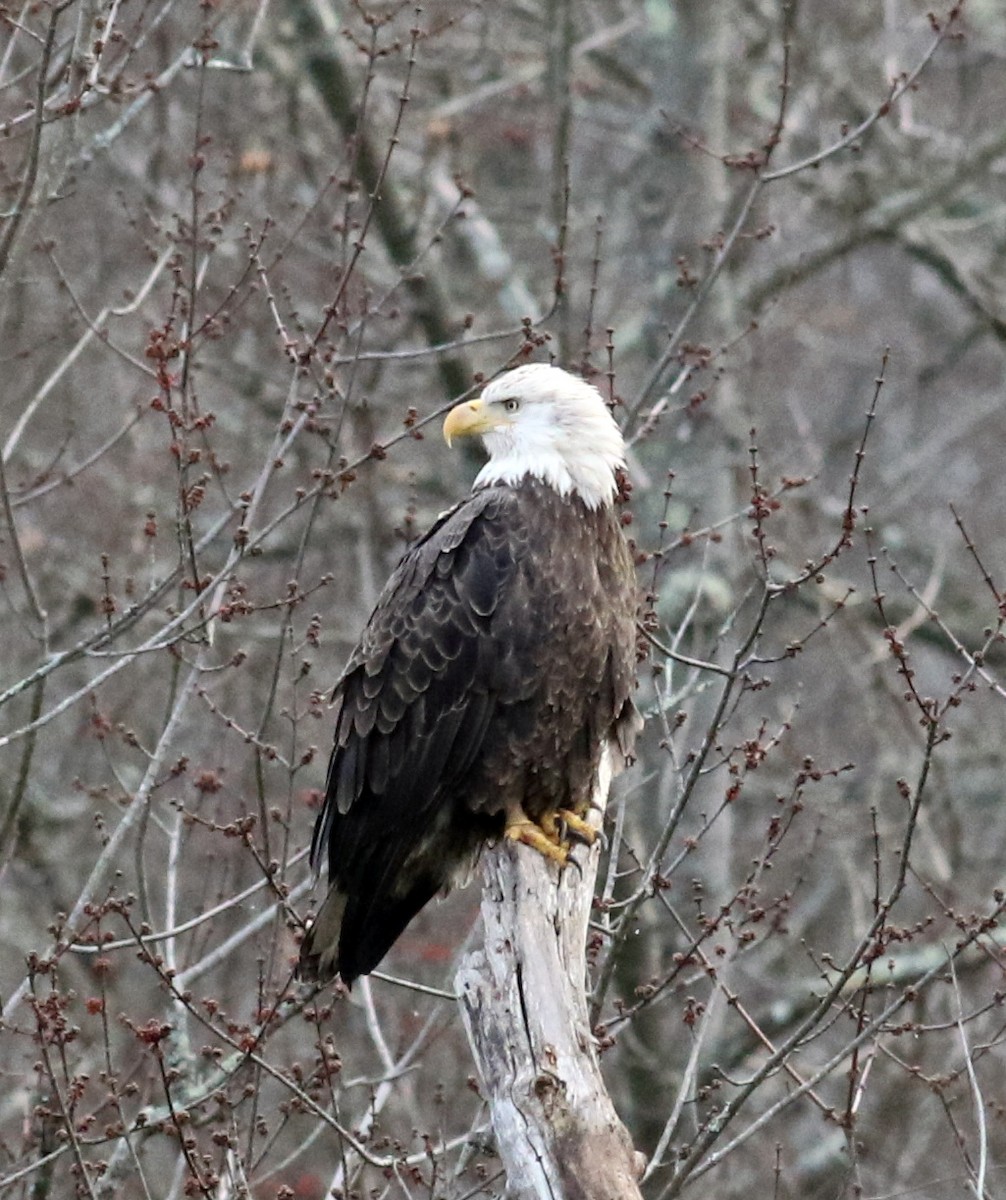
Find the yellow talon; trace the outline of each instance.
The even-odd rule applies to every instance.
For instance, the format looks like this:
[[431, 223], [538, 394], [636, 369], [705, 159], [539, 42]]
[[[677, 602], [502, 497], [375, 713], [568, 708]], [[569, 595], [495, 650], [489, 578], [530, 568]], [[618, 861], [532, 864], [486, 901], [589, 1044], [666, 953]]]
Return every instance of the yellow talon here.
[[[509, 840], [521, 843], [528, 846], [561, 865], [565, 865], [569, 856], [569, 849], [562, 844], [554, 831], [537, 824], [521, 813], [508, 817], [503, 835]], [[548, 823], [554, 827], [556, 821], [553, 816]]]
[[556, 815], [565, 835], [576, 839], [589, 846], [594, 844], [598, 835], [597, 829], [582, 817], [570, 810], [560, 809]]

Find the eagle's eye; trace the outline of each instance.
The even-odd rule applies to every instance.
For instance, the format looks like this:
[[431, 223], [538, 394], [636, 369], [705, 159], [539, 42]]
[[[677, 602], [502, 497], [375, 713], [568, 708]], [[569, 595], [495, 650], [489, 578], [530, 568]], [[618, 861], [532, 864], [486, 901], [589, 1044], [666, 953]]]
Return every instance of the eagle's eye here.
[[511, 397], [504, 400], [503, 403], [504, 410], [508, 413], [514, 413], [519, 409], [520, 403], [518, 399]]

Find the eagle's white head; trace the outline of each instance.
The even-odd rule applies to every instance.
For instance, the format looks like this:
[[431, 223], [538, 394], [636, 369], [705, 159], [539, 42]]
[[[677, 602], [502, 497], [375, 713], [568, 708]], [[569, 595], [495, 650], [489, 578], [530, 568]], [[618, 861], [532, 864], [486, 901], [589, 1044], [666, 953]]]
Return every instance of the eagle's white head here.
[[477, 434], [482, 437], [490, 458], [476, 478], [474, 487], [497, 483], [515, 484], [528, 475], [538, 478], [565, 496], [574, 493], [591, 509], [612, 503], [617, 491], [615, 471], [625, 463], [625, 445], [620, 431], [597, 388], [559, 368], [543, 364], [528, 364], [506, 373], [489, 384], [478, 399], [458, 405], [449, 412], [444, 424], [444, 435], [449, 445], [455, 437]]

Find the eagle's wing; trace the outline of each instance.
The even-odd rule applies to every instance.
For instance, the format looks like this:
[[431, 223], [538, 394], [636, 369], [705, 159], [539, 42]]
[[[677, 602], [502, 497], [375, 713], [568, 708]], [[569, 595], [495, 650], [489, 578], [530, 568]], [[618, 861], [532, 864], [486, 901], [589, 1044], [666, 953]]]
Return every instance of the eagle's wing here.
[[[423, 848], [451, 816], [437, 809], [451, 783], [463, 777], [478, 756], [510, 670], [505, 631], [493, 626], [493, 617], [514, 584], [520, 536], [514, 525], [513, 500], [505, 489], [485, 489], [452, 510], [407, 554], [386, 585], [359, 643], [335, 689], [336, 728], [323, 808], [314, 832], [310, 860], [317, 871], [328, 858], [332, 930], [323, 930], [324, 907], [304, 944], [301, 973], [327, 975], [336, 965], [346, 982], [376, 963], [410, 918], [449, 878], [456, 863], [428, 861]], [[339, 935], [338, 960], [320, 944], [332, 933]]]

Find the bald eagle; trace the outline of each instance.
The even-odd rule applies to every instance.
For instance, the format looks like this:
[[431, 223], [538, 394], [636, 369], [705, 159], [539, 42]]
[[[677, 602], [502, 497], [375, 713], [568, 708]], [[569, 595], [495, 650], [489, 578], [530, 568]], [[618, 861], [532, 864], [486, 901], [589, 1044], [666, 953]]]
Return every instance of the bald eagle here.
[[407, 552], [384, 589], [334, 691], [335, 733], [323, 805], [314, 830], [310, 858], [316, 872], [327, 860], [329, 891], [301, 946], [300, 977], [325, 981], [337, 973], [346, 985], [374, 969], [409, 922], [434, 895], [467, 876], [485, 843], [503, 837], [528, 844], [562, 865], [570, 852], [570, 837], [591, 841], [594, 829], [584, 820], [602, 759], [611, 754], [616, 767], [630, 754], [638, 718], [634, 705], [636, 587], [633, 562], [614, 503], [625, 443], [598, 389], [558, 368], [535, 363], [514, 369], [487, 385], [480, 398], [452, 408], [443, 424], [446, 441], [480, 434], [489, 455], [469, 497], [450, 510]]

